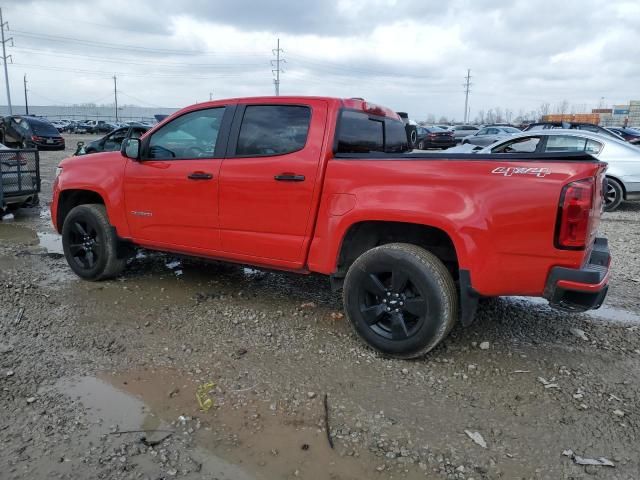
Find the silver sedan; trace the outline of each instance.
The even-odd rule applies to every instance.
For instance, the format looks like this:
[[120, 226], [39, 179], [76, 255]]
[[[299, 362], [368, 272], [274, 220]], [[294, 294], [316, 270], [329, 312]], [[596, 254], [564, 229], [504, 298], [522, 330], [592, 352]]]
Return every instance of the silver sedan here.
[[582, 130], [568, 130], [548, 130], [528, 131], [497, 142], [485, 148], [476, 150], [476, 153], [548, 153], [583, 152], [591, 155], [608, 164], [607, 174], [607, 189], [605, 193], [605, 211], [612, 211], [618, 208], [623, 201], [640, 200], [640, 147], [628, 143], [623, 141]]
[[499, 140], [509, 138], [514, 135], [522, 132], [515, 127], [497, 126], [487, 126], [489, 127], [484, 127], [479, 130], [473, 135], [466, 136], [462, 140], [462, 144], [470, 144], [480, 146], [487, 146]]

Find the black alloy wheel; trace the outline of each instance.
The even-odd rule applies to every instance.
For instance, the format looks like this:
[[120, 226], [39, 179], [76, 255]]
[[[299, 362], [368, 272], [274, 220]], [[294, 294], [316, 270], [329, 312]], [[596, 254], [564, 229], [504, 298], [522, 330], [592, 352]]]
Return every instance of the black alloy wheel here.
[[77, 267], [86, 270], [94, 269], [102, 254], [101, 249], [101, 241], [96, 226], [86, 219], [78, 219], [70, 226], [69, 237], [69, 250], [72, 258]]
[[377, 247], [362, 254], [349, 269], [344, 284], [344, 303], [347, 316], [356, 333], [373, 348], [387, 355], [399, 358], [412, 358], [424, 355], [438, 344], [446, 335], [457, 319], [457, 291], [450, 273], [444, 265], [435, 255], [416, 245], [397, 243]]
[[65, 256], [70, 267], [77, 275], [86, 280], [96, 281], [115, 277], [122, 272], [126, 264], [126, 259], [124, 255], [118, 255], [119, 242], [114, 228], [110, 225], [105, 206], [100, 204], [87, 204], [74, 207], [65, 218], [62, 230], [62, 243]]
[[423, 326], [429, 311], [428, 301], [420, 292], [416, 286], [410, 279], [408, 273], [402, 270], [399, 265], [387, 271], [368, 273], [361, 287], [361, 293], [360, 313], [367, 321], [369, 328], [382, 337], [393, 340], [404, 340], [414, 335]]

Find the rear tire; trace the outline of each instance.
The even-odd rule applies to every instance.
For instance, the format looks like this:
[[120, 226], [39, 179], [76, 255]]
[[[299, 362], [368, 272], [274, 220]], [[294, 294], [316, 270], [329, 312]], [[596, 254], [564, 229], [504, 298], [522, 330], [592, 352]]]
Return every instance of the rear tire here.
[[622, 185], [618, 181], [613, 179], [614, 178], [607, 177], [605, 196], [605, 202], [604, 211], [609, 212], [615, 211], [619, 207], [622, 202], [624, 198], [624, 191]]
[[406, 359], [423, 356], [443, 340], [458, 319], [458, 294], [451, 274], [436, 256], [422, 248], [411, 244], [393, 243], [374, 248], [364, 253], [352, 264], [345, 278], [343, 297], [346, 314], [354, 331], [372, 348], [391, 357]]
[[78, 206], [72, 209], [65, 219], [62, 231], [62, 240], [65, 257], [70, 267], [77, 275], [86, 280], [93, 281], [98, 281], [116, 277], [124, 270], [126, 263], [126, 258], [118, 258], [118, 241], [115, 231], [109, 222], [105, 206], [100, 204], [88, 204]]

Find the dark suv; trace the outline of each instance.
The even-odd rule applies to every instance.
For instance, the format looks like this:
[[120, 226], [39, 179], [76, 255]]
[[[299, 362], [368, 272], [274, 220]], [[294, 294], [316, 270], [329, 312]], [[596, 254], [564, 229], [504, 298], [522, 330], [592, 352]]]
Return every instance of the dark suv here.
[[29, 148], [36, 148], [40, 150], [50, 149], [53, 150], [65, 150], [65, 141], [54, 125], [44, 118], [16, 115], [4, 117], [0, 125], [0, 142], [9, 147], [28, 149]]

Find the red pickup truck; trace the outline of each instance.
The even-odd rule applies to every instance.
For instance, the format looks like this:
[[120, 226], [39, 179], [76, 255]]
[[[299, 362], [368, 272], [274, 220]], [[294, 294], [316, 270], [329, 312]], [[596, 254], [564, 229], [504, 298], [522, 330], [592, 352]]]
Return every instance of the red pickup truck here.
[[66, 159], [58, 167], [51, 210], [54, 226], [62, 235], [65, 255], [72, 270], [87, 281], [111, 278], [123, 271], [132, 246], [302, 273], [316, 272], [330, 276], [334, 288], [343, 288], [345, 313], [356, 332], [372, 347], [388, 355], [405, 358], [423, 355], [440, 342], [458, 319], [467, 325], [473, 319], [479, 298], [506, 295], [542, 296], [558, 308], [575, 311], [598, 308], [606, 296], [610, 258], [606, 238], [595, 238], [602, 209], [605, 164], [585, 154], [486, 154], [410, 153], [403, 123], [395, 112], [359, 99], [312, 97], [265, 97], [223, 100], [190, 106], [172, 115], [140, 138], [127, 140], [120, 151]]

